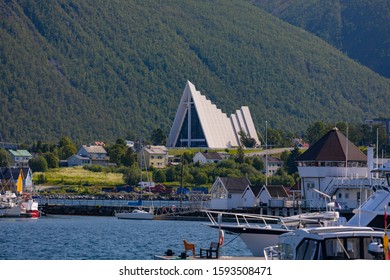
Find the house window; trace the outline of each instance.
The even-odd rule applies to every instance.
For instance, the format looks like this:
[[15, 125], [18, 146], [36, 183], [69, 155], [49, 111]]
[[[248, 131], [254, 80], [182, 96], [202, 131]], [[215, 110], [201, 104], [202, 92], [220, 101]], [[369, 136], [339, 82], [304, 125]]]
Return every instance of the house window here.
[[154, 159], [154, 156], [152, 154], [151, 159]]
[[345, 195], [345, 199], [349, 199], [349, 193], [346, 192]]
[[342, 199], [340, 198], [342, 198], [342, 194], [340, 192], [338, 195], [338, 198]]
[[232, 198], [231, 194], [228, 194], [228, 199], [231, 199]]
[[158, 156], [158, 159], [162, 159], [162, 156]]

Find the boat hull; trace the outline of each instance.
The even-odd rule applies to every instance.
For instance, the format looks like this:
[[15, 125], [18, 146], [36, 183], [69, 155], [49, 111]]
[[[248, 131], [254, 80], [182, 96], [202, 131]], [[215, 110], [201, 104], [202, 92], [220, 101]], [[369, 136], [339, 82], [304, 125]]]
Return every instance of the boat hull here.
[[263, 227], [252, 227], [229, 225], [212, 225], [209, 227], [217, 228], [233, 233], [238, 234], [247, 247], [255, 257], [264, 257], [264, 248], [271, 246], [277, 243], [279, 235], [290, 231], [291, 230], [281, 228]]
[[115, 216], [119, 219], [126, 219], [143, 220], [153, 220], [154, 214], [152, 213], [144, 212], [146, 213], [137, 212], [139, 213], [128, 212], [125, 212], [121, 213], [116, 213]]

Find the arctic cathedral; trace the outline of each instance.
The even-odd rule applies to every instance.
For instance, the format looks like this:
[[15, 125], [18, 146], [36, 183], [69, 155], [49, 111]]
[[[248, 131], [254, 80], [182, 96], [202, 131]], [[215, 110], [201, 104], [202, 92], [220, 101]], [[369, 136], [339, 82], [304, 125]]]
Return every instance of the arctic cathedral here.
[[221, 149], [233, 147], [238, 147], [240, 140], [239, 132], [243, 131], [251, 138], [255, 139], [256, 143], [260, 144], [252, 118], [248, 107], [244, 106], [229, 117], [208, 100], [205, 96], [200, 93], [191, 82], [187, 81], [167, 142], [167, 147], [202, 147], [214, 149]]

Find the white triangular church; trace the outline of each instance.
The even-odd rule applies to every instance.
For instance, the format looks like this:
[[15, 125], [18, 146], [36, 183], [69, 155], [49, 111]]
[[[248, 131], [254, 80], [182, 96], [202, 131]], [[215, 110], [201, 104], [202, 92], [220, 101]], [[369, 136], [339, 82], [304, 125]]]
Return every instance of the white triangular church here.
[[238, 147], [240, 140], [239, 132], [243, 131], [251, 138], [255, 139], [256, 143], [260, 144], [252, 118], [248, 107], [244, 106], [229, 117], [219, 109], [214, 104], [198, 91], [190, 81], [187, 81], [167, 142], [167, 147], [203, 147], [215, 149], [221, 149], [233, 147]]

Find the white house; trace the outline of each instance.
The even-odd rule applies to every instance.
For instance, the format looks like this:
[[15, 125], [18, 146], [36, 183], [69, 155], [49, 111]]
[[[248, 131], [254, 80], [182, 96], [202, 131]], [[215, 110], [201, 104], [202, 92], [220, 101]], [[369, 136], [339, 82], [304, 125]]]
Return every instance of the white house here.
[[197, 152], [194, 157], [193, 160], [194, 164], [198, 162], [202, 164], [211, 163], [217, 163], [223, 160], [222, 156], [217, 152]]
[[242, 195], [242, 204], [241, 204], [243, 208], [250, 207], [255, 207], [259, 206], [259, 201], [258, 196], [261, 189], [261, 187], [255, 186], [247, 186], [244, 191]]
[[287, 191], [284, 186], [280, 185], [270, 185], [266, 186], [264, 185], [261, 189], [259, 193], [259, 199], [260, 205], [271, 207], [285, 207], [285, 201], [290, 198], [290, 197]]
[[243, 207], [242, 201], [242, 197], [244, 192], [247, 187], [251, 185], [247, 178], [236, 178], [222, 177], [218, 177], [214, 183], [210, 190], [211, 197], [210, 208], [217, 210], [229, 210]]

